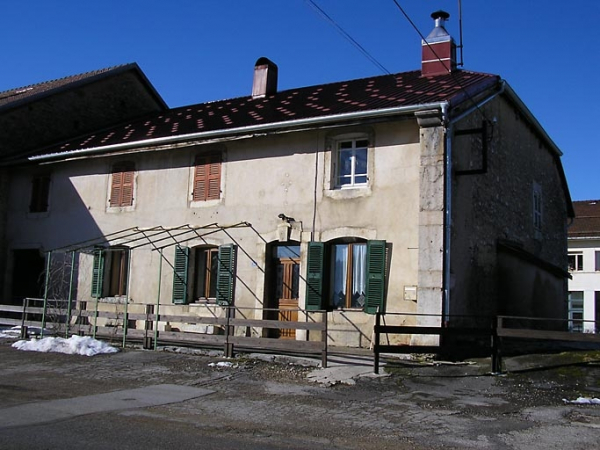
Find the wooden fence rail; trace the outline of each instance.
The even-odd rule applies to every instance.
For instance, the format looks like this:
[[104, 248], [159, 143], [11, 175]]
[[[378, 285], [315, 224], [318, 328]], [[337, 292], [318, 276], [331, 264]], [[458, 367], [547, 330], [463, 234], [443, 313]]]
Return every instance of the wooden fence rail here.
[[[40, 327], [42, 335], [48, 331], [43, 330], [45, 316], [47, 324], [53, 325], [57, 333], [86, 335], [111, 340], [122, 340], [124, 347], [128, 340], [142, 342], [145, 349], [157, 348], [158, 344], [173, 344], [216, 347], [222, 347], [226, 356], [232, 357], [236, 348], [248, 350], [276, 350], [304, 354], [320, 354], [322, 367], [327, 367], [327, 315], [325, 311], [311, 311], [297, 310], [306, 317], [306, 321], [287, 321], [255, 319], [236, 317], [236, 314], [249, 313], [252, 317], [258, 309], [229, 307], [224, 308], [224, 317], [164, 314], [154, 314], [154, 305], [146, 305], [146, 313], [130, 313], [126, 311], [99, 311], [96, 303], [95, 308], [88, 311], [86, 302], [78, 302], [78, 308], [66, 308], [64, 304], [56, 303], [50, 307], [32, 306], [44, 301], [40, 299], [25, 299], [22, 307], [15, 305], [0, 305], [0, 324], [6, 325], [21, 326], [21, 336], [26, 339], [29, 327]], [[305, 330], [309, 336], [309, 340], [283, 339], [266, 337], [261, 333], [251, 333], [252, 329], [269, 330]], [[182, 328], [193, 326], [217, 327], [212, 333], [193, 331], [182, 331], [176, 327], [170, 328], [169, 324], [176, 324]], [[7, 317], [1, 313], [18, 314], [21, 318]], [[143, 328], [137, 328], [131, 324], [143, 322]], [[37, 320], [29, 320], [33, 315]]]
[[[481, 327], [407, 326], [381, 325], [381, 316], [378, 312], [375, 323], [373, 351], [374, 355], [374, 372], [379, 374], [380, 353], [396, 354], [405, 353], [433, 353], [448, 352], [458, 347], [451, 345], [445, 345], [444, 339], [448, 337], [479, 337], [488, 342], [487, 348], [491, 355], [491, 372], [496, 373], [502, 372], [503, 338], [512, 338], [551, 341], [562, 341], [592, 343], [600, 343], [600, 334], [554, 330], [546, 330], [531, 328], [509, 326], [506, 322], [510, 320], [523, 322], [566, 325], [570, 320], [511, 316], [499, 316], [488, 319], [490, 327]], [[440, 336], [440, 345], [423, 346], [411, 345], [380, 345], [381, 334], [418, 335]]]

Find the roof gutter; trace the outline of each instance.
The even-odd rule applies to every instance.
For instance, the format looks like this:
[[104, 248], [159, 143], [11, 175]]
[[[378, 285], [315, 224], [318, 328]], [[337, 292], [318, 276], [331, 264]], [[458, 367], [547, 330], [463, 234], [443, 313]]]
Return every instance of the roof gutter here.
[[221, 130], [194, 133], [143, 140], [97, 147], [86, 148], [63, 152], [52, 153], [43, 155], [32, 156], [27, 159], [33, 162], [63, 159], [100, 153], [130, 149], [142, 146], [150, 146], [171, 144], [183, 141], [202, 139], [209, 139], [233, 137], [239, 134], [258, 133], [271, 131], [286, 128], [303, 127], [315, 125], [322, 125], [356, 119], [368, 119], [398, 115], [411, 114], [417, 111], [437, 108], [441, 109], [447, 102], [436, 102], [424, 104], [398, 107], [333, 115], [257, 125]]

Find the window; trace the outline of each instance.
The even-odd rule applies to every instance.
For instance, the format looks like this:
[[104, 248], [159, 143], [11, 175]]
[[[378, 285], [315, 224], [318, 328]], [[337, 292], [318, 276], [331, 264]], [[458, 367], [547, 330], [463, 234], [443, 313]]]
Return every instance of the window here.
[[218, 261], [218, 248], [194, 248], [193, 287], [194, 299], [216, 299], [216, 288]]
[[29, 210], [32, 213], [40, 213], [48, 211], [50, 182], [50, 175], [46, 174], [37, 175], [32, 178], [31, 196]]
[[595, 271], [600, 271], [600, 251], [595, 251]]
[[331, 247], [330, 303], [334, 309], [339, 308], [363, 308], [365, 304], [366, 276], [366, 243], [356, 243], [354, 244], [336, 244]]
[[568, 256], [568, 270], [571, 271], [583, 271], [583, 254], [581, 253], [569, 253]]
[[339, 188], [346, 188], [366, 185], [368, 180], [367, 161], [368, 163], [368, 140], [364, 139], [352, 139], [352, 140], [337, 141], [337, 147], [335, 179], [335, 186]]
[[330, 244], [326, 244], [318, 242], [310, 242], [308, 250], [307, 275], [306, 309], [318, 310], [323, 309], [330, 309], [359, 308], [372, 315], [378, 310], [383, 312], [385, 308], [384, 296], [385, 286], [386, 252], [386, 241], [367, 241], [365, 242], [337, 242]]
[[221, 170], [222, 157], [220, 153], [211, 153], [213, 154], [198, 155], [195, 160], [193, 189], [192, 192], [192, 201], [198, 201], [217, 200], [220, 198]]
[[109, 203], [110, 207], [124, 207], [133, 205], [134, 183], [135, 166], [133, 162], [121, 162], [113, 166], [111, 173], [111, 185]]
[[583, 310], [584, 300], [582, 291], [573, 291], [569, 292], [568, 299], [568, 307], [569, 331], [579, 332], [583, 331]]
[[175, 252], [174, 272], [173, 279], [173, 303], [180, 304], [186, 304], [190, 302], [199, 300], [204, 301], [212, 300], [222, 305], [232, 304], [234, 288], [236, 249], [234, 245], [225, 245], [218, 247], [198, 247], [190, 248], [176, 245]]
[[542, 213], [542, 187], [538, 184], [534, 182], [533, 189], [533, 223], [535, 231], [541, 231], [542, 229], [543, 218]]
[[92, 281], [92, 297], [110, 297], [123, 296], [127, 295], [127, 291], [129, 263], [129, 249], [125, 247], [115, 247], [107, 249], [95, 249], [94, 254]]

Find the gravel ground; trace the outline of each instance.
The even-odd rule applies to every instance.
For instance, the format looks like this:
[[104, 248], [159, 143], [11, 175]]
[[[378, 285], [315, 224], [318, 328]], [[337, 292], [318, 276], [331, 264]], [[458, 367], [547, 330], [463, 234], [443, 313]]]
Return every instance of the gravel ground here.
[[[284, 362], [265, 361], [246, 356], [227, 360], [215, 355], [168, 351], [155, 352], [129, 349], [116, 354], [91, 357], [16, 351], [7, 340], [0, 340], [0, 409], [31, 402], [74, 397], [165, 383], [202, 387], [215, 392], [207, 396], [163, 406], [115, 412], [101, 417], [85, 417], [69, 425], [72, 430], [90, 421], [125, 435], [120, 437], [122, 444], [127, 442], [127, 430], [140, 429], [149, 430], [174, 444], [191, 436], [238, 443], [224, 448], [403, 449], [600, 449], [600, 405], [564, 404], [563, 399], [573, 400], [579, 397], [600, 397], [600, 353], [581, 352], [557, 355], [537, 355], [507, 359], [506, 364], [511, 372], [500, 376], [489, 375], [489, 359], [460, 364], [395, 360], [386, 367], [389, 377], [362, 377], [353, 385], [325, 386], [309, 381], [307, 377], [315, 368]], [[36, 437], [50, 432], [51, 426], [36, 429]], [[229, 367], [214, 366], [219, 360], [231, 363]], [[88, 445], [78, 444], [77, 448], [95, 448], [88, 439]], [[90, 437], [101, 443], [102, 436]]]

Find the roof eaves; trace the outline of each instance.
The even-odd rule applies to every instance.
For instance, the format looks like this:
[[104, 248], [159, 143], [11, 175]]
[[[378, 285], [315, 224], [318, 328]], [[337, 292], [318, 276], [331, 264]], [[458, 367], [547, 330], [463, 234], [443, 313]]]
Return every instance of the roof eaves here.
[[36, 162], [65, 159], [81, 156], [128, 149], [138, 147], [145, 147], [157, 145], [174, 144], [181, 141], [233, 137], [240, 134], [257, 133], [311, 126], [315, 127], [340, 122], [356, 119], [368, 119], [410, 114], [422, 110], [428, 110], [436, 108], [442, 109], [446, 102], [434, 102], [424, 104], [404, 106], [324, 116], [314, 117], [281, 122], [275, 122], [264, 124], [247, 126], [229, 129], [223, 129], [143, 140], [111, 145], [78, 149], [66, 152], [59, 152], [48, 154], [31, 156], [27, 160]]

